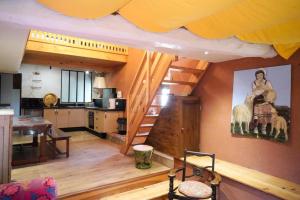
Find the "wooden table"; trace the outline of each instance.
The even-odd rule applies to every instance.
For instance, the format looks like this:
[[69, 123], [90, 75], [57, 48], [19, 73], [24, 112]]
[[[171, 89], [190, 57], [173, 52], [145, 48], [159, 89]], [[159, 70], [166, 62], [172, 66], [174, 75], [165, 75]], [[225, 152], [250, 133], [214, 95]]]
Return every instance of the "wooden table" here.
[[[40, 162], [45, 161], [47, 160], [46, 151], [46, 144], [47, 134], [46, 134], [52, 126], [51, 122], [41, 117], [30, 117], [26, 118], [22, 117], [14, 117], [13, 120], [13, 131], [19, 131], [20, 135], [21, 133], [22, 132], [32, 130], [33, 132], [33, 139], [32, 146], [37, 148], [38, 144], [38, 138], [40, 135], [39, 155], [38, 161]], [[28, 160], [25, 161], [20, 164], [23, 164], [32, 163], [32, 161]], [[18, 163], [13, 161], [13, 164], [18, 165]]]

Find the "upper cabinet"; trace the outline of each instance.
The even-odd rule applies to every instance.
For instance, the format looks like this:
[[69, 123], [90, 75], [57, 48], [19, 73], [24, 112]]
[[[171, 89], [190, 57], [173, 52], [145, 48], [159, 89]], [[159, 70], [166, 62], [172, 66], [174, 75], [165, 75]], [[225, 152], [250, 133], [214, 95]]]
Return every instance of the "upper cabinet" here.
[[30, 64], [52, 65], [57, 66], [84, 67], [105, 72], [110, 72], [115, 70], [127, 63], [128, 51], [128, 47], [108, 43], [90, 40], [58, 34], [55, 34], [41, 31], [31, 30], [27, 41], [24, 58], [22, 62]]

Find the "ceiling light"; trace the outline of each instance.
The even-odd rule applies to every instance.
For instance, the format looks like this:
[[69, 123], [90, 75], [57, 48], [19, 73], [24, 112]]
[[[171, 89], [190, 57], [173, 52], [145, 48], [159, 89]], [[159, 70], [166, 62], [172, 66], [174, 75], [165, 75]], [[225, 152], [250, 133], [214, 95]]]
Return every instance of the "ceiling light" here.
[[89, 74], [89, 71], [85, 71], [86, 74]]
[[206, 56], [209, 52], [208, 51], [204, 51], [204, 53]]

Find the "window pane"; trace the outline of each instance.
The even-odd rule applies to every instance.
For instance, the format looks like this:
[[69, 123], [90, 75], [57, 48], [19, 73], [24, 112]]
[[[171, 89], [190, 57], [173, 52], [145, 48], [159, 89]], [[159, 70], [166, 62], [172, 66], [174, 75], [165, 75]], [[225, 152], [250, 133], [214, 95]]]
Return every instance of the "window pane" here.
[[61, 76], [62, 81], [61, 84], [62, 82], [61, 89], [61, 102], [68, 102], [69, 100], [69, 71], [62, 71], [62, 78]]
[[84, 77], [85, 73], [83, 72], [78, 72], [78, 76], [77, 85], [78, 83], [77, 92], [77, 102], [84, 102]]
[[91, 79], [92, 73], [88, 73], [90, 74], [85, 74], [85, 102], [91, 102], [92, 100], [92, 88], [91, 90], [92, 82], [92, 77]]
[[77, 90], [76, 92], [77, 82], [77, 72], [71, 71], [70, 72], [70, 91], [69, 98], [70, 96], [69, 102], [76, 102], [76, 94]]

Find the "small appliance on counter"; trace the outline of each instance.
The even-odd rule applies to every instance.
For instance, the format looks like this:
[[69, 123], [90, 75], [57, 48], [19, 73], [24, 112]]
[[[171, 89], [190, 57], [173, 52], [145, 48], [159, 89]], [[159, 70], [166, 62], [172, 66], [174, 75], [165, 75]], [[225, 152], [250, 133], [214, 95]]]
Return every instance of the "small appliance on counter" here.
[[109, 98], [109, 105], [108, 109], [116, 109], [116, 99], [114, 98]]
[[103, 108], [109, 108], [110, 104], [109, 103], [109, 99], [111, 98], [115, 98], [117, 97], [116, 88], [103, 88], [103, 93], [102, 102]]
[[94, 106], [97, 107], [102, 108], [103, 106], [103, 99], [101, 98], [97, 99], [94, 99]]
[[118, 99], [120, 98], [116, 99], [115, 103], [115, 107], [118, 111], [119, 110], [125, 111], [126, 107], [126, 99]]

